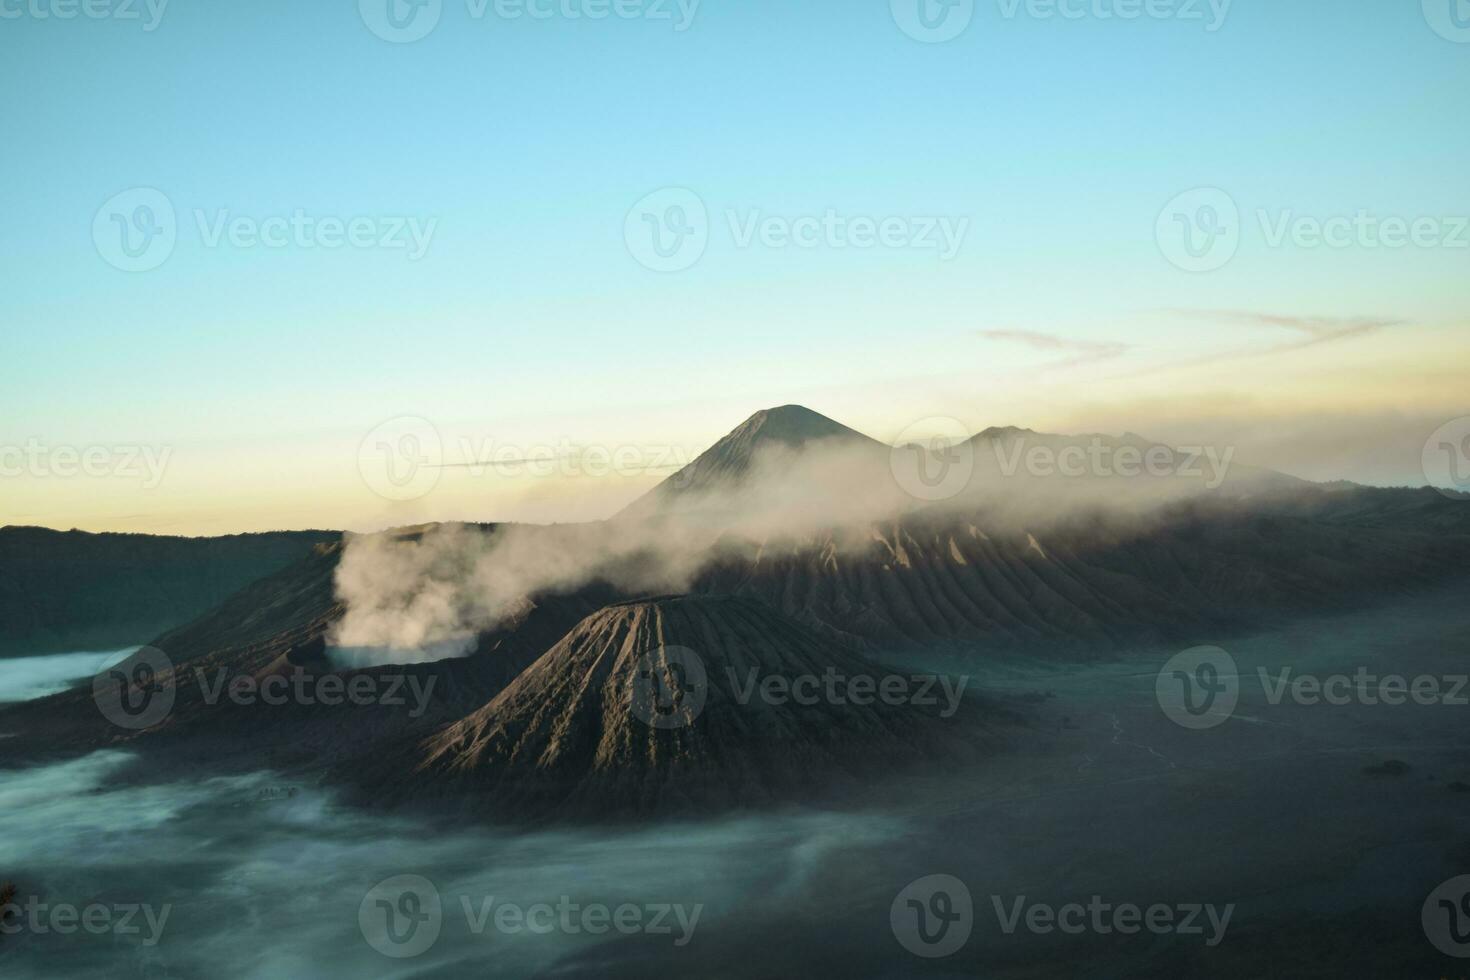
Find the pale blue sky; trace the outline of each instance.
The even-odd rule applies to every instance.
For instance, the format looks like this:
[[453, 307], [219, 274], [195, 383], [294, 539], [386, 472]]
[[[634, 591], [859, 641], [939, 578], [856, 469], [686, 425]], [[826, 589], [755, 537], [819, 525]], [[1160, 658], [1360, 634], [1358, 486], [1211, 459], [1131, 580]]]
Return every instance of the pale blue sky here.
[[[53, 0], [6, 0], [0, 26], [0, 175], [5, 385], [0, 393], [0, 441], [151, 442], [220, 457], [358, 435], [397, 413], [604, 440], [652, 425], [651, 438], [708, 440], [762, 405], [802, 400], [872, 429], [937, 412], [992, 423], [1043, 421], [1078, 414], [1101, 388], [1069, 386], [1075, 408], [1014, 397], [1001, 407], [964, 388], [1030, 365], [1037, 351], [981, 339], [975, 331], [1029, 330], [1085, 343], [1130, 345], [1119, 373], [1240, 347], [1219, 325], [1158, 311], [1213, 310], [1404, 321], [1409, 346], [1460, 350], [1470, 286], [1470, 249], [1267, 248], [1249, 216], [1238, 256], [1225, 268], [1200, 276], [1171, 266], [1154, 239], [1155, 216], [1176, 193], [1205, 185], [1226, 189], [1247, 217], [1258, 208], [1309, 215], [1470, 215], [1470, 128], [1464, 124], [1470, 48], [1432, 32], [1418, 0], [1236, 0], [1217, 32], [1198, 21], [1007, 18], [997, 0], [979, 2], [969, 29], [947, 44], [920, 44], [898, 29], [886, 0], [705, 0], [685, 32], [662, 20], [473, 19], [463, 0], [445, 0], [439, 24], [422, 41], [388, 44], [365, 27], [355, 2], [172, 0], [153, 32], [137, 21], [36, 18]], [[725, 225], [725, 209], [797, 216], [833, 209], [846, 216], [956, 216], [972, 223], [959, 255], [948, 263], [916, 250], [737, 249]], [[401, 251], [204, 247], [194, 210], [249, 216], [411, 217], [438, 222], [425, 256], [413, 262]], [[669, 186], [693, 188], [710, 208], [711, 247], [693, 269], [664, 275], [639, 266], [623, 242], [623, 217], [644, 194]], [[92, 239], [93, 216], [110, 197], [135, 186], [160, 189], [178, 210], [178, 245], [159, 269], [127, 274], [104, 263]]]

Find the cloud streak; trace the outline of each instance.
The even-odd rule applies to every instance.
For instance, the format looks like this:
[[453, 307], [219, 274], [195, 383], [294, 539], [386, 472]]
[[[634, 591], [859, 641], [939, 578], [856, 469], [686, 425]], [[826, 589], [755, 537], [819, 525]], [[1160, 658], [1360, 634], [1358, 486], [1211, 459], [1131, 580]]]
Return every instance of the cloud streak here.
[[1273, 314], [1255, 311], [1174, 309], [1167, 313], [1226, 323], [1281, 328], [1297, 334], [1297, 338], [1263, 347], [1251, 348], [1211, 355], [1188, 363], [1194, 364], [1248, 357], [1266, 356], [1293, 351], [1376, 333], [1383, 329], [1409, 325], [1411, 321], [1399, 318], [1298, 316]]
[[1079, 340], [1042, 332], [1025, 330], [981, 330], [977, 334], [987, 340], [1021, 345], [1034, 350], [1070, 355], [1044, 366], [1049, 369], [1072, 367], [1112, 359], [1122, 355], [1131, 349], [1130, 345], [1117, 342]]
[[1271, 357], [1375, 334], [1385, 329], [1413, 325], [1409, 319], [1370, 316], [1342, 317], [1287, 315], [1245, 310], [1171, 308], [1157, 311], [1165, 315], [1246, 327], [1267, 327], [1290, 331], [1297, 335], [1291, 339], [1228, 350], [1156, 364], [1117, 376], [1124, 379], [1149, 376], [1180, 369], [1205, 366], [1241, 360]]

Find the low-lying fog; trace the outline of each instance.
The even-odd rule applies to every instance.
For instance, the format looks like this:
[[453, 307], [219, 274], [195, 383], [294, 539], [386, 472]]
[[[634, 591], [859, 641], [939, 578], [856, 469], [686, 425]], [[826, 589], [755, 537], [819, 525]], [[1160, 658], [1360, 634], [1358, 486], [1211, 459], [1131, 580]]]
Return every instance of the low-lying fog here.
[[31, 700], [60, 692], [92, 677], [106, 665], [122, 660], [136, 651], [137, 647], [117, 651], [65, 653], [13, 658], [0, 658], [0, 704]]
[[[731, 912], [756, 896], [783, 903], [805, 894], [812, 874], [842, 848], [875, 847], [900, 829], [894, 820], [815, 814], [614, 833], [554, 832], [515, 836], [476, 829], [428, 834], [413, 823], [337, 808], [325, 793], [278, 780], [270, 774], [124, 787], [109, 781], [133, 762], [128, 753], [108, 751], [63, 764], [9, 774], [0, 785], [0, 812], [6, 813], [6, 873], [20, 884], [22, 900], [37, 891], [47, 900], [78, 905], [152, 903], [163, 926], [154, 945], [146, 915], [136, 915], [137, 936], [17, 935], [0, 940], [0, 968], [8, 977], [109, 976], [292, 978], [296, 977], [428, 976], [474, 960], [477, 975], [528, 976], [596, 941], [596, 936], [497, 932], [493, 917], [499, 903], [556, 903], [563, 895], [580, 904], [637, 905], [651, 921], [656, 905], [682, 906], [685, 916], [665, 913], [669, 944], [729, 922]], [[436, 885], [444, 904], [444, 931], [433, 949], [401, 965], [372, 949], [359, 929], [358, 911], [370, 889], [383, 879], [406, 874], [424, 875]], [[492, 897], [490, 925], [477, 937], [469, 927]], [[474, 920], [464, 913], [461, 899], [469, 898]]]

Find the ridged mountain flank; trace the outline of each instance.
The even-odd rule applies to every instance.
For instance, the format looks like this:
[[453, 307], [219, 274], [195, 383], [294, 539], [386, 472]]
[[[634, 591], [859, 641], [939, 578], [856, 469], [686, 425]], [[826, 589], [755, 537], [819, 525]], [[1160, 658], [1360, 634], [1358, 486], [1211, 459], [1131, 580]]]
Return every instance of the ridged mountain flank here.
[[[384, 774], [384, 790], [406, 792], [414, 799], [455, 797], [478, 809], [500, 809], [521, 816], [550, 810], [560, 814], [627, 815], [749, 806], [792, 797], [828, 782], [864, 782], [888, 768], [901, 767], [942, 746], [965, 754], [986, 736], [954, 680], [921, 678], [883, 667], [819, 637], [759, 600], [720, 596], [680, 596], [611, 604], [585, 619], [487, 705], [414, 747], [410, 776]], [[894, 697], [879, 695], [885, 681]]]

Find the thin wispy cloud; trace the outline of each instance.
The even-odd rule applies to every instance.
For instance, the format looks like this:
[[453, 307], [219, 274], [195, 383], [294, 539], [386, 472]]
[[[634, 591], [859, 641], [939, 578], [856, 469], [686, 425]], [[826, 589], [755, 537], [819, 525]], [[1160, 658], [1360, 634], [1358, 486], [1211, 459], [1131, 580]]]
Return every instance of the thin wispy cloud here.
[[1122, 355], [1130, 349], [1130, 345], [1116, 342], [1080, 340], [1041, 332], [1025, 330], [981, 330], [977, 334], [987, 340], [1016, 344], [1036, 350], [1068, 355], [1044, 366], [1048, 368], [1070, 367], [1112, 359]]
[[1370, 335], [1385, 329], [1411, 325], [1413, 321], [1401, 318], [1360, 316], [1356, 317], [1339, 317], [1284, 315], [1256, 311], [1173, 308], [1158, 311], [1161, 315], [1227, 324], [1238, 327], [1268, 327], [1289, 331], [1296, 336], [1158, 364], [1122, 376], [1135, 377], [1232, 361], [1269, 357]]
[[[467, 462], [424, 463], [425, 468], [442, 469], [485, 469], [492, 470], [529, 465], [543, 465], [580, 462], [585, 454], [579, 452], [537, 456], [526, 456], [504, 459], [476, 460]], [[674, 472], [686, 465], [686, 460], [662, 463], [619, 462], [618, 469], [622, 473], [641, 472]]]
[[1411, 321], [1398, 318], [1370, 317], [1330, 317], [1281, 315], [1255, 311], [1174, 309], [1169, 314], [1243, 325], [1278, 327], [1297, 334], [1296, 338], [1266, 346], [1209, 356], [1211, 360], [1232, 357], [1269, 355], [1367, 335], [1389, 328], [1408, 325]]

